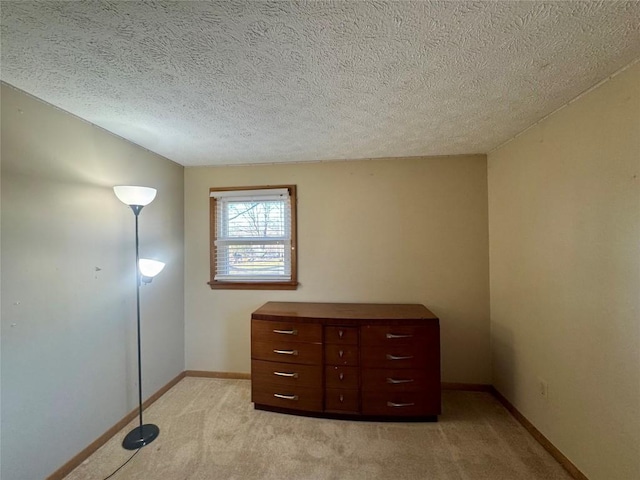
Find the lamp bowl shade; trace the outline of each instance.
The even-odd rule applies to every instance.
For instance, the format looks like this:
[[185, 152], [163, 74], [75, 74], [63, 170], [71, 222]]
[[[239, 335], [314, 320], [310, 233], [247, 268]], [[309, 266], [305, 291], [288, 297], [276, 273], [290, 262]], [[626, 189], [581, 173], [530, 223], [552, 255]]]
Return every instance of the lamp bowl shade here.
[[130, 206], [134, 205], [145, 206], [152, 202], [156, 196], [157, 190], [151, 187], [133, 186], [117, 186], [113, 187], [115, 195], [117, 196], [120, 201]]
[[162, 271], [165, 266], [165, 263], [156, 260], [141, 258], [139, 261], [139, 268], [140, 272], [144, 277], [153, 278]]

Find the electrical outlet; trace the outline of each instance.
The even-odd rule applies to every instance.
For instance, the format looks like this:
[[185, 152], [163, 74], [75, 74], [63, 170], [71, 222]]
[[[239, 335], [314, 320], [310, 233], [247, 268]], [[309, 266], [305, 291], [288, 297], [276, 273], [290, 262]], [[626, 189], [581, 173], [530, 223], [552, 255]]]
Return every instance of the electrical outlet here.
[[547, 400], [548, 397], [548, 382], [544, 379], [538, 377], [538, 389], [540, 396]]

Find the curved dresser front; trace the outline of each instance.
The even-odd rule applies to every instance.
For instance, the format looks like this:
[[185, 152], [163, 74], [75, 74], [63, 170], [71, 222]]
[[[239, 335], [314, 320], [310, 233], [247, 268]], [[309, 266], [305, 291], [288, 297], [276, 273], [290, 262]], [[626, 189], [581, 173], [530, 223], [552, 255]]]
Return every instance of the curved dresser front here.
[[368, 420], [436, 421], [441, 411], [439, 319], [424, 306], [417, 304], [363, 304], [268, 302], [253, 313], [251, 325], [252, 400], [256, 409], [303, 415]]

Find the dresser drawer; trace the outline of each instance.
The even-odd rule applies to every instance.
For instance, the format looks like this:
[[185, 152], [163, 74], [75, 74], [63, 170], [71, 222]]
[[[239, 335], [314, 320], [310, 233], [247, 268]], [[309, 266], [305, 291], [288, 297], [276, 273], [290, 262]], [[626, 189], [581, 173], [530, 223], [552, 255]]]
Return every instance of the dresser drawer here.
[[257, 384], [252, 381], [252, 403], [276, 407], [319, 412], [323, 411], [323, 393], [321, 388], [294, 386], [296, 387], [284, 387], [274, 386], [270, 384]]
[[331, 366], [327, 365], [325, 368], [325, 384], [326, 388], [350, 388], [357, 389], [359, 386], [359, 376], [358, 374], [359, 370], [357, 367], [339, 366]]
[[297, 386], [320, 387], [322, 384], [322, 366], [272, 362], [257, 360], [252, 360], [251, 365], [251, 371], [252, 379], [257, 383], [263, 384], [268, 383], [281, 386]]
[[362, 391], [362, 413], [366, 415], [405, 416], [430, 416], [440, 414], [440, 392], [370, 392]]
[[362, 372], [362, 391], [384, 392], [426, 391], [440, 388], [438, 378], [424, 369], [373, 369], [365, 368]]
[[374, 326], [363, 326], [361, 330], [361, 343], [363, 347], [390, 345], [420, 344], [422, 345], [437, 344], [439, 335], [437, 323], [433, 325], [419, 326], [402, 325]]
[[350, 345], [358, 345], [358, 331], [357, 327], [326, 326], [325, 329], [325, 343], [329, 344]]
[[434, 356], [434, 352], [430, 352], [421, 345], [400, 345], [398, 346], [376, 346], [363, 349], [362, 354], [362, 366], [369, 368], [384, 368], [388, 369], [405, 368], [425, 368], [427, 365], [427, 359], [432, 359]]
[[345, 389], [327, 389], [325, 392], [325, 411], [332, 412], [357, 413], [359, 412], [359, 396], [357, 390]]
[[322, 326], [318, 324], [310, 324], [291, 322], [280, 322], [260, 320], [251, 320], [251, 329], [252, 341], [269, 342], [278, 342], [282, 341], [295, 342], [318, 343], [322, 343]]
[[325, 365], [348, 365], [353, 366], [358, 365], [358, 347], [355, 345], [337, 345], [329, 344], [324, 346], [325, 354]]
[[252, 342], [251, 351], [252, 359], [272, 361], [286, 363], [292, 363], [314, 365], [322, 365], [322, 344], [301, 343], [281, 341], [268, 343], [256, 341]]

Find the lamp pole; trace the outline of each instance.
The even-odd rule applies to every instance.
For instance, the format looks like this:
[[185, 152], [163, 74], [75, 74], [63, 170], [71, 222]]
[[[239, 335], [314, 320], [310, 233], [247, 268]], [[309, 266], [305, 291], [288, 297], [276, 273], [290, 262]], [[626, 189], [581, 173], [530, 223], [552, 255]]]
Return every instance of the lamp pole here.
[[138, 385], [139, 413], [139, 427], [135, 428], [127, 434], [122, 444], [123, 448], [130, 450], [136, 450], [152, 442], [159, 434], [159, 429], [156, 425], [150, 424], [143, 425], [142, 390], [141, 344], [141, 325], [140, 302], [140, 293], [141, 275], [139, 267], [139, 241], [138, 218], [143, 205], [130, 205], [135, 217], [135, 228], [136, 280], [137, 338]]
[[[139, 411], [139, 437], [140, 441], [144, 441], [145, 437], [143, 429], [142, 388], [141, 348], [141, 324], [140, 301], [140, 297], [141, 275], [139, 267], [139, 237], [138, 222], [139, 214], [143, 207], [136, 205], [131, 205], [135, 218], [135, 238], [136, 268], [136, 296], [137, 318], [137, 339], [138, 383]], [[157, 431], [153, 437], [148, 439], [139, 446], [143, 446], [154, 440], [159, 433], [159, 428], [155, 427]], [[123, 444], [125, 448], [129, 447]]]
[[[136, 289], [137, 348], [138, 380], [139, 425], [127, 434], [122, 443], [123, 448], [130, 450], [136, 450], [154, 441], [159, 436], [159, 428], [153, 424], [143, 424], [142, 389], [141, 341], [140, 285], [142, 281], [141, 260], [139, 254], [139, 237], [138, 218], [142, 208], [155, 198], [156, 190], [148, 187], [126, 186], [117, 186], [113, 188], [117, 197], [124, 203], [130, 206], [134, 214], [135, 220]], [[162, 268], [162, 267], [155, 272], [144, 278], [149, 278], [158, 273]], [[160, 262], [154, 262], [164, 266]]]

